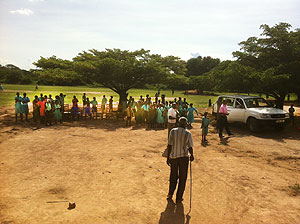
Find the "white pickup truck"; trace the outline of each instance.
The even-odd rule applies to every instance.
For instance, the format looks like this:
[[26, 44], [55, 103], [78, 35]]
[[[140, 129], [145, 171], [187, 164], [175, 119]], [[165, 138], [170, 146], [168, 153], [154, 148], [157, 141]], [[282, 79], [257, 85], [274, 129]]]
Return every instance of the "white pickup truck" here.
[[227, 100], [227, 106], [229, 114], [227, 118], [229, 123], [235, 122], [239, 122], [247, 124], [249, 130], [254, 132], [259, 130], [263, 126], [273, 126], [278, 129], [283, 129], [290, 115], [286, 111], [270, 106], [265, 99], [256, 96], [240, 95], [220, 95], [213, 106], [213, 114], [216, 115], [218, 108], [218, 102], [222, 102], [223, 100]]

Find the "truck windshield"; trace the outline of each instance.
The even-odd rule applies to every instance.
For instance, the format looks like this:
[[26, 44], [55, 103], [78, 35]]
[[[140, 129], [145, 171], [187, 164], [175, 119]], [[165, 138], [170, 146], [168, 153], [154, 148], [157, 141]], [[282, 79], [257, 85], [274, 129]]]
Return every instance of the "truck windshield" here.
[[244, 99], [245, 103], [248, 109], [249, 108], [253, 108], [266, 107], [270, 107], [270, 106], [265, 99], [261, 98], [247, 98], [249, 99]]

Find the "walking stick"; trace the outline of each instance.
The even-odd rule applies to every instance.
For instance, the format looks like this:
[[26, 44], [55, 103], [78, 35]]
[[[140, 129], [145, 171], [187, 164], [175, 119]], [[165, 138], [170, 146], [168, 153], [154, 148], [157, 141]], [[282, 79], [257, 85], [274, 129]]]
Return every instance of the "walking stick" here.
[[188, 224], [191, 217], [189, 215], [191, 211], [192, 205], [192, 161], [190, 161], [190, 207], [188, 212], [186, 216], [187, 220], [187, 222]]

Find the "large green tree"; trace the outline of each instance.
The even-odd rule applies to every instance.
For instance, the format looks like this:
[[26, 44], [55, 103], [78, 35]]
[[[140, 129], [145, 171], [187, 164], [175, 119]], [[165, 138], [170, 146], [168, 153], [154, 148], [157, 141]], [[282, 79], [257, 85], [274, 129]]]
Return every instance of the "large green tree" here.
[[34, 74], [32, 72], [21, 69], [18, 67], [12, 64], [8, 64], [4, 66], [1, 66], [0, 64], [0, 81], [1, 83], [18, 84], [28, 84], [33, 82], [37, 80], [37, 76]]
[[83, 77], [74, 70], [74, 66], [72, 61], [60, 59], [55, 56], [52, 56], [48, 58], [41, 57], [38, 61], [33, 63], [38, 69], [31, 70], [38, 76], [39, 82], [38, 80], [39, 84], [52, 85], [79, 85], [84, 83], [83, 78]]
[[119, 94], [119, 101], [122, 102], [126, 100], [128, 90], [132, 88], [137, 88], [149, 84], [165, 83], [168, 77], [184, 74], [185, 64], [179, 58], [171, 56], [163, 57], [159, 55], [154, 55], [150, 54], [150, 51], [142, 49], [135, 51], [123, 51], [119, 49], [107, 49], [104, 51], [99, 51], [94, 49], [80, 53], [73, 59], [74, 63], [74, 69], [83, 76], [87, 77], [97, 83], [101, 84]]
[[276, 100], [276, 107], [283, 108], [284, 99], [286, 95], [291, 92], [297, 92], [300, 96], [300, 36], [299, 30], [291, 31], [291, 25], [286, 23], [280, 23], [272, 27], [265, 24], [260, 27], [263, 30], [260, 38], [256, 37], [251, 37], [240, 43], [241, 49], [240, 51], [233, 52], [234, 57], [236, 57], [238, 62], [245, 66], [253, 68], [258, 72], [259, 81], [256, 84], [256, 88], [260, 89], [260, 91], [273, 96]]
[[187, 66], [186, 64], [187, 69], [186, 76], [198, 76], [203, 75], [203, 74], [208, 72], [212, 69], [220, 64], [220, 59], [216, 58], [213, 58], [209, 56], [205, 57], [198, 56], [197, 58], [192, 58], [187, 61]]

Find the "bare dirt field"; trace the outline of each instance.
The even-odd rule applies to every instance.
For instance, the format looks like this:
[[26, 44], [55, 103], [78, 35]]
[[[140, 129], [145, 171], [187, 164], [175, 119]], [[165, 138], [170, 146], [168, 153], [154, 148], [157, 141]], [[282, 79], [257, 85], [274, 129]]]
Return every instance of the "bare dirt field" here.
[[[214, 128], [210, 126], [209, 141], [208, 145], [202, 146], [200, 140], [201, 135], [199, 118], [191, 131], [194, 139], [195, 160], [192, 164], [192, 209], [189, 220], [185, 216], [189, 209], [189, 199], [190, 179], [188, 179], [182, 207], [167, 202], [169, 169], [161, 155], [167, 144], [167, 130], [148, 130], [144, 127], [125, 127], [123, 122], [106, 120], [65, 122], [61, 125], [46, 127], [37, 127], [31, 122], [14, 124], [14, 118], [5, 112], [13, 109], [1, 108], [0, 118], [0, 224], [51, 223], [69, 223], [134, 224], [138, 223], [157, 224], [182, 224], [186, 223], [201, 224], [255, 224], [300, 224], [300, 194], [295, 189], [296, 183], [300, 184], [300, 131], [290, 125], [283, 133], [270, 130], [254, 135], [249, 133], [243, 126], [237, 125], [232, 126], [234, 136], [220, 143]], [[68, 210], [68, 202], [76, 202], [76, 209]], [[290, 186], [294, 186], [294, 190]]]

